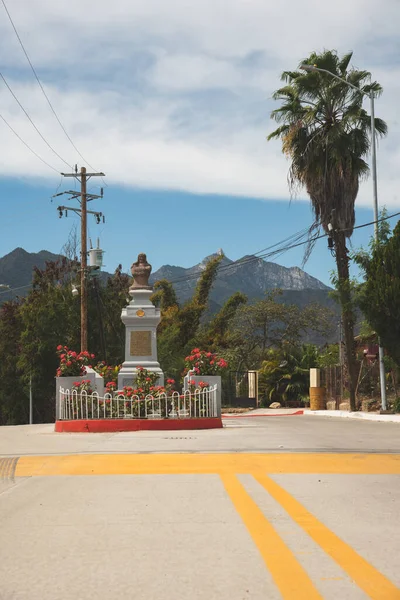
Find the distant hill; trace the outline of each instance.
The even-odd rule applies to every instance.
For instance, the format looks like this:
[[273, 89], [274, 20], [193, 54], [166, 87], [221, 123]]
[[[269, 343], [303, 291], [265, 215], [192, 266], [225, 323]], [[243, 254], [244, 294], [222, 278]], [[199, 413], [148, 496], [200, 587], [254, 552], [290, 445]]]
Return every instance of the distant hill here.
[[[235, 262], [224, 256], [221, 263], [211, 294], [207, 316], [215, 314], [229, 297], [237, 291], [246, 294], [250, 302], [264, 297], [266, 291], [279, 287], [283, 292], [278, 300], [302, 307], [312, 302], [317, 302], [332, 309], [338, 316], [340, 307], [329, 297], [330, 288], [298, 267], [284, 267], [272, 262], [267, 262], [260, 258], [249, 255]], [[56, 261], [60, 256], [44, 250], [37, 253], [29, 253], [21, 248], [17, 248], [0, 259], [0, 284], [7, 284], [14, 290], [0, 295], [0, 303], [17, 296], [23, 296], [28, 293], [34, 267], [44, 268], [46, 261]], [[188, 269], [178, 266], [165, 265], [153, 273], [150, 282], [165, 278], [173, 282], [180, 302], [184, 302], [192, 296], [196, 283], [208, 260], [222, 252], [221, 250]], [[106, 279], [109, 274], [103, 271], [102, 280]], [[0, 288], [0, 292], [6, 291]]]
[[[263, 297], [266, 291], [276, 288], [300, 292], [306, 290], [318, 290], [324, 292], [321, 296], [326, 296], [330, 288], [298, 267], [287, 268], [272, 262], [267, 262], [260, 258], [249, 255], [235, 262], [226, 257], [223, 258], [211, 293], [211, 299], [219, 305], [223, 304], [232, 294], [238, 291], [245, 293], [250, 300]], [[204, 269], [207, 261], [218, 253], [205, 258], [201, 263], [189, 268], [166, 265], [157, 270], [151, 277], [152, 282], [165, 278], [173, 282], [178, 296], [181, 301], [187, 300], [193, 293], [198, 277]]]
[[[54, 261], [60, 258], [60, 256], [44, 250], [37, 253], [30, 253], [19, 247], [14, 250], [0, 259], [0, 284], [4, 284], [15, 290], [11, 292], [0, 294], [0, 301], [5, 301], [17, 296], [24, 296], [29, 290], [29, 286], [32, 282], [32, 273], [35, 266], [41, 269], [45, 267], [46, 261]], [[5, 292], [5, 289], [0, 289], [0, 292]]]

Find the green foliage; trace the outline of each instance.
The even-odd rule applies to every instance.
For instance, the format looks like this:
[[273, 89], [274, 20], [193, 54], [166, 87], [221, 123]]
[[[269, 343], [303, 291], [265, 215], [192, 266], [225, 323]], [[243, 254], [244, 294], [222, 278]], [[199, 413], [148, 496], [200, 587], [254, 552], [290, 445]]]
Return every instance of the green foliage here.
[[[275, 92], [274, 99], [281, 101], [281, 107], [272, 112], [272, 116], [280, 125], [268, 138], [281, 138], [283, 152], [291, 159], [289, 179], [292, 187], [304, 186], [310, 196], [316, 219], [328, 233], [328, 224], [334, 219], [334, 228], [346, 231], [347, 238], [351, 235], [355, 220], [354, 203], [358, 192], [359, 180], [368, 174], [368, 166], [365, 159], [370, 149], [370, 117], [363, 107], [364, 95], [373, 91], [378, 96], [383, 90], [377, 82], [371, 82], [370, 72], [349, 68], [352, 52], [340, 58], [335, 51], [325, 51], [320, 54], [313, 53], [300, 63], [314, 65], [343, 79], [359, 89], [361, 93], [333, 77], [328, 73], [299, 71], [286, 71], [281, 76], [286, 85]], [[386, 122], [376, 118], [375, 123], [377, 135], [385, 135], [387, 130]]]
[[335, 366], [340, 364], [339, 344], [329, 344], [319, 352], [317, 359], [317, 367], [322, 368], [330, 366]]
[[260, 394], [263, 398], [263, 403], [269, 405], [272, 401], [277, 401], [285, 403], [290, 402], [307, 402], [309, 395], [309, 369], [317, 366], [318, 362], [318, 352], [316, 346], [309, 344], [300, 346], [286, 345], [281, 349], [272, 349], [268, 351], [267, 358], [263, 363], [259, 372], [259, 386]]
[[217, 349], [229, 348], [232, 344], [231, 326], [237, 314], [239, 308], [247, 303], [247, 298], [244, 294], [237, 292], [230, 297], [224, 304], [220, 310], [211, 321], [207, 324], [196, 338], [197, 340], [197, 345], [206, 347], [213, 351]]
[[265, 299], [258, 301], [251, 305], [240, 307], [232, 324], [231, 337], [234, 342], [234, 352], [225, 354], [225, 358], [238, 370], [258, 368], [265, 357], [269, 348], [281, 348], [284, 344], [294, 345], [299, 343], [306, 332], [315, 331], [327, 334], [331, 326], [331, 310], [316, 304], [312, 304], [301, 309], [294, 305], [278, 302], [281, 293], [278, 289], [266, 293]]
[[397, 365], [400, 365], [400, 304], [399, 300], [400, 296], [400, 221], [396, 226], [391, 237], [381, 243], [373, 247], [371, 258], [363, 263], [363, 268], [365, 275], [365, 282], [361, 287], [359, 304], [370, 325], [380, 338], [383, 345]]
[[20, 338], [22, 326], [22, 322], [20, 312], [22, 301], [18, 301], [14, 300], [3, 304], [0, 308], [0, 383], [0, 425], [12, 425], [28, 421], [28, 390], [21, 378], [21, 374], [17, 364], [17, 358], [20, 351]]
[[171, 291], [172, 285], [164, 281], [156, 286], [156, 294], [160, 292], [156, 298], [162, 308], [163, 303], [165, 308], [162, 312], [162, 320], [158, 332], [158, 351], [159, 359], [163, 369], [178, 380], [183, 372], [185, 357], [194, 343], [195, 337], [199, 330], [201, 319], [207, 308], [209, 295], [217, 273], [218, 265], [224, 256], [219, 256], [209, 260], [197, 283], [193, 297], [180, 307], [176, 301], [176, 297]]

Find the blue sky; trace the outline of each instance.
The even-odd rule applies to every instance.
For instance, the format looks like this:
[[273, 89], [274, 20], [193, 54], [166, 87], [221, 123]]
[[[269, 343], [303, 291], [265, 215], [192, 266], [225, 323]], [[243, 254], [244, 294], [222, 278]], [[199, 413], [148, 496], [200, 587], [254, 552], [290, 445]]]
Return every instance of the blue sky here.
[[[329, 4], [307, 0], [299, 4], [294, 0], [204, 0], [200, 2], [149, 0], [86, 1], [83, 15], [78, 0], [52, 2], [45, 0], [14, 0], [8, 8], [55, 109], [80, 152], [96, 167], [107, 174], [104, 200], [95, 201], [91, 207], [106, 213], [106, 224], [97, 226], [91, 218], [89, 232], [93, 239], [100, 235], [107, 270], [112, 271], [119, 262], [126, 270], [140, 251], [146, 252], [155, 269], [165, 263], [191, 266], [221, 247], [232, 260], [257, 251], [311, 225], [312, 216], [305, 193], [290, 204], [286, 177], [288, 166], [277, 142], [265, 142], [274, 124], [268, 117], [274, 105], [270, 97], [279, 84], [280, 71], [293, 68], [312, 51], [335, 47], [341, 54], [354, 49], [354, 67], [369, 69], [385, 89], [376, 106], [376, 114], [388, 120], [389, 136], [378, 145], [379, 201], [392, 212], [399, 210], [398, 171], [400, 156], [400, 128], [397, 115], [400, 92], [399, 36], [400, 6], [397, 0], [384, 0], [380, 4], [367, 0], [337, 1], [333, 12]], [[0, 190], [1, 216], [0, 257], [20, 245], [29, 251], [47, 250], [60, 252], [75, 218], [59, 219], [50, 198], [60, 183], [60, 177], [31, 154], [0, 121], [3, 151], [0, 163]], [[0, 10], [0, 50], [5, 59], [3, 74], [47, 140], [70, 166], [83, 163], [58, 125], [36, 83], [4, 11]], [[69, 170], [41, 140], [4, 86], [0, 88], [0, 112], [12, 126], [57, 172]], [[318, 243], [305, 269], [328, 284], [333, 264], [324, 239]], [[369, 180], [362, 185], [357, 203], [357, 223], [372, 220], [372, 188]], [[301, 265], [302, 250], [293, 250], [276, 260], [286, 266]], [[353, 246], [368, 243], [371, 227], [354, 234]], [[71, 180], [62, 182], [61, 190], [70, 188]]]

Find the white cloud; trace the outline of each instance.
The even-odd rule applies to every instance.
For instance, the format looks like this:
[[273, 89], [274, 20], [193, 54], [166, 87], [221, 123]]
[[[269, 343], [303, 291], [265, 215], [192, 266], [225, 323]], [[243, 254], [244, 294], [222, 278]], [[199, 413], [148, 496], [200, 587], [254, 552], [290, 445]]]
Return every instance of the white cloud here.
[[[354, 65], [369, 69], [384, 86], [384, 95], [376, 103], [376, 113], [388, 121], [390, 136], [379, 144], [379, 188], [381, 202], [391, 206], [400, 205], [397, 189], [400, 152], [400, 126], [396, 108], [400, 95], [400, 65], [390, 64], [396, 56], [395, 47], [386, 40], [396, 40], [400, 8], [397, 0], [385, 0], [379, 4], [368, 0], [336, 1], [335, 7], [317, 0], [275, 2], [271, 0], [203, 0], [199, 2], [151, 0], [78, 1], [14, 0], [9, 8], [33, 61], [60, 116], [81, 152], [95, 166], [104, 170], [112, 181], [126, 185], [184, 190], [194, 192], [245, 195], [268, 199], [288, 198], [286, 174], [288, 166], [277, 142], [266, 143], [266, 136], [273, 126], [269, 113], [273, 105], [269, 99], [279, 83], [279, 73], [286, 68], [292, 68], [313, 49], [335, 48], [340, 52], [355, 50]], [[35, 83], [8, 22], [3, 18], [0, 25], [0, 52], [7, 57], [4, 72], [29, 113], [58, 152], [72, 164], [81, 161], [63, 135]], [[54, 177], [0, 122], [3, 139], [8, 151], [0, 166], [2, 175]], [[33, 130], [5, 88], [0, 86], [0, 112], [35, 150], [60, 170], [66, 168], [48, 149]], [[370, 206], [372, 185], [368, 181], [361, 189], [358, 202]]]

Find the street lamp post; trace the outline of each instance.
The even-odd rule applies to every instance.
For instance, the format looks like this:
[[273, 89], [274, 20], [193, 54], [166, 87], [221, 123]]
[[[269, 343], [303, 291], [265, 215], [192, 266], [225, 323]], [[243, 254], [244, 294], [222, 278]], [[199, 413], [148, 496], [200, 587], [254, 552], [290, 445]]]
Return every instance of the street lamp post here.
[[[376, 160], [376, 146], [375, 123], [375, 117], [374, 94], [372, 88], [370, 93], [363, 92], [361, 89], [326, 69], [316, 67], [315, 65], [301, 64], [300, 69], [310, 72], [323, 72], [340, 81], [364, 96], [369, 96], [371, 109], [371, 163], [373, 190], [374, 229], [375, 241], [379, 244], [378, 209], [377, 171]], [[380, 385], [382, 410], [387, 410], [384, 356], [384, 352], [379, 340], [379, 355]]]

